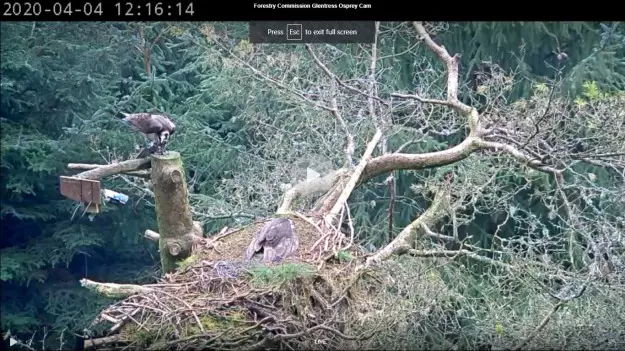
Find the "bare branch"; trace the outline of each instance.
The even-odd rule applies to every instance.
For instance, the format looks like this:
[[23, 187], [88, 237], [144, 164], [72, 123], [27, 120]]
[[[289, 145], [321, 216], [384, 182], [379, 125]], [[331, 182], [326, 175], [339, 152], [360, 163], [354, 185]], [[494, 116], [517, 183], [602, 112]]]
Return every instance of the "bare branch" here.
[[330, 112], [334, 112], [332, 108], [314, 101], [308, 98], [303, 94], [296, 91], [292, 89], [286, 85], [271, 77], [264, 73], [238, 57], [233, 53], [229, 50], [222, 44], [215, 40], [215, 42], [218, 46], [227, 52], [237, 61], [249, 69], [255, 74], [262, 79], [274, 85], [279, 88], [292, 94], [305, 101], [313, 106], [323, 109]]
[[348, 170], [344, 169], [340, 169], [323, 177], [303, 182], [290, 189], [285, 193], [282, 204], [276, 213], [280, 214], [287, 213], [292, 211], [293, 203], [300, 197], [307, 197], [315, 194], [328, 192], [337, 182], [348, 174]]
[[325, 218], [327, 223], [332, 223], [337, 217], [351, 193], [359, 181], [362, 174], [373, 151], [379, 142], [382, 136], [382, 132], [379, 128], [369, 143], [363, 155], [359, 164], [355, 169], [350, 179], [346, 185], [341, 195], [334, 205], [329, 214]]
[[100, 338], [90, 339], [84, 340], [84, 348], [87, 349], [105, 345], [110, 344], [117, 342], [121, 339], [121, 335], [111, 335], [113, 336], [109, 336]]
[[139, 285], [129, 284], [101, 283], [89, 280], [89, 279], [84, 278], [80, 280], [81, 286], [88, 289], [98, 293], [104, 296], [112, 298], [124, 298], [136, 294], [140, 292], [148, 292], [152, 289]]
[[525, 165], [531, 168], [541, 171], [551, 173], [558, 175], [562, 173], [562, 171], [549, 166], [543, 165], [541, 161], [535, 159], [528, 156], [524, 154], [512, 145], [495, 142], [485, 141], [482, 139], [476, 139], [476, 145], [483, 149], [488, 149], [500, 151], [507, 153], [520, 163]]
[[380, 174], [393, 170], [420, 169], [442, 166], [454, 163], [466, 158], [472, 153], [478, 150], [477, 138], [469, 137], [459, 144], [448, 149], [429, 153], [417, 154], [391, 153], [373, 158], [367, 165], [360, 182], [363, 182]]
[[578, 298], [583, 294], [586, 288], [586, 283], [582, 288], [579, 293], [569, 299], [561, 300], [556, 304], [552, 307], [548, 314], [544, 317], [540, 324], [536, 327], [532, 334], [527, 338], [521, 341], [517, 346], [512, 349], [516, 351], [523, 349], [524, 346], [536, 337], [541, 330], [547, 325], [553, 316], [560, 308], [573, 299]]
[[432, 227], [442, 219], [446, 213], [445, 207], [449, 200], [449, 193], [444, 189], [440, 189], [437, 193], [434, 199], [426, 211], [401, 231], [393, 241], [383, 248], [379, 250], [376, 254], [368, 258], [364, 266], [366, 268], [385, 260], [389, 258], [394, 254], [401, 254], [406, 252], [412, 248], [418, 237], [419, 232], [425, 228]]
[[479, 255], [471, 251], [463, 249], [459, 250], [419, 250], [411, 249], [406, 253], [413, 256], [420, 257], [441, 257], [454, 258], [460, 256], [465, 256], [478, 261], [498, 266], [507, 269], [511, 270], [515, 267], [497, 260], [492, 259], [484, 256]]
[[[318, 58], [314, 53], [310, 44], [306, 44], [306, 48], [309, 52], [313, 58], [315, 62], [324, 72], [327, 75], [333, 80], [337, 82], [341, 86], [347, 89], [364, 96], [369, 99], [373, 99], [385, 105], [389, 105], [389, 103], [375, 95], [371, 94], [371, 92], [366, 93], [352, 86], [347, 84], [341, 80], [324, 65]], [[379, 22], [376, 22], [376, 39], [373, 45], [376, 46], [377, 42], [377, 36], [378, 32]]]
[[[98, 167], [75, 175], [76, 178], [95, 180], [122, 173], [126, 173], [143, 169], [147, 169], [150, 168], [150, 158], [144, 158], [140, 159], [134, 159], [106, 165], [102, 165]], [[78, 168], [80, 164], [69, 164], [68, 168]]]
[[[67, 166], [69, 169], [90, 170], [96, 169], [104, 166], [106, 165], [94, 164], [69, 163]], [[150, 179], [150, 175], [149, 171], [128, 171], [122, 173], [127, 175], [146, 179]]]

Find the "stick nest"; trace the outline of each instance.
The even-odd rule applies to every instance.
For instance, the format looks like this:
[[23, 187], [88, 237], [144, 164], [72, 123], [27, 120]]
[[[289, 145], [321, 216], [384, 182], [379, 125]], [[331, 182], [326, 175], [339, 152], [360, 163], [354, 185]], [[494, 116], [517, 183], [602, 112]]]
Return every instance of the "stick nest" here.
[[364, 271], [355, 272], [355, 268], [363, 256], [356, 248], [340, 252], [320, 266], [310, 249], [323, 235], [308, 222], [298, 218], [293, 218], [300, 245], [296, 253], [280, 263], [267, 264], [252, 260], [245, 263], [243, 256], [254, 232], [264, 225], [264, 221], [226, 233], [194, 248], [194, 255], [182, 262], [176, 272], [165, 275], [157, 284], [144, 286], [141, 291], [111, 306], [101, 313], [94, 323], [115, 320], [126, 321], [115, 339], [118, 347], [135, 347], [151, 349], [170, 349], [207, 348], [218, 350], [262, 349], [269, 347], [315, 349], [358, 348], [358, 341], [370, 337], [352, 329], [349, 322], [354, 320], [353, 302], [358, 295], [366, 294], [366, 291], [355, 291], [356, 282], [368, 274]]

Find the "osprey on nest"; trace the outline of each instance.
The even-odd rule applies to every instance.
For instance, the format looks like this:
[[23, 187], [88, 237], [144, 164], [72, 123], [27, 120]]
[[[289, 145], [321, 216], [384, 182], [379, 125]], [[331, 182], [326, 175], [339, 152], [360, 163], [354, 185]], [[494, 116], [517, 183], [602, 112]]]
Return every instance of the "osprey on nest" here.
[[278, 218], [270, 221], [266, 224], [258, 231], [254, 235], [253, 239], [245, 253], [245, 260], [250, 260], [256, 253], [263, 250], [263, 262], [277, 262], [281, 261], [293, 253], [296, 252], [299, 246], [299, 242], [295, 232], [295, 228], [292, 220], [285, 218]]
[[[162, 155], [164, 152], [164, 148], [168, 141], [175, 131], [175, 125], [165, 114], [149, 113], [135, 113], [131, 114], [123, 113], [124, 117], [122, 120], [136, 130], [142, 133], [145, 137], [153, 142], [148, 151], [151, 153], [156, 152]], [[148, 155], [142, 156], [145, 150], [138, 157], [144, 157]]]

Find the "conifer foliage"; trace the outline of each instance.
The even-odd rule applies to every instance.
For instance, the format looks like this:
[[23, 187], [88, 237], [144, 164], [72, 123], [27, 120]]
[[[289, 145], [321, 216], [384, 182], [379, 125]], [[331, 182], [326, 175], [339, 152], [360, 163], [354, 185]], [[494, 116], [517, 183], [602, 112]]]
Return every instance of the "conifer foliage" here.
[[[138, 233], [156, 227], [151, 186], [147, 180], [120, 175], [103, 183], [105, 187], [131, 195], [127, 206], [106, 205], [102, 212], [93, 217], [59, 194], [58, 176], [67, 173], [68, 162], [109, 163], [130, 158], [147, 142], [116, 119], [117, 112], [164, 111], [172, 115], [178, 129], [168, 148], [182, 153], [194, 216], [211, 232], [275, 212], [285, 190], [305, 179], [307, 167], [324, 174], [336, 168], [354, 166], [344, 156], [346, 129], [313, 102], [330, 100], [336, 83], [322, 74], [306, 46], [256, 46], [248, 43], [246, 23], [96, 23], [14, 22], [1, 24], [0, 106], [2, 225], [0, 275], [2, 283], [2, 330], [29, 337], [34, 331], [56, 333], [83, 330], [107, 301], [81, 289], [77, 281], [82, 278], [121, 283], [144, 283], [155, 279], [158, 263], [156, 247], [145, 242]], [[600, 163], [580, 163], [588, 149], [607, 154], [620, 150], [604, 149], [595, 131], [607, 127], [598, 116], [608, 116], [610, 107], [621, 101], [625, 87], [625, 28], [617, 23], [486, 23], [432, 24], [434, 40], [444, 42], [450, 53], [462, 53], [460, 99], [474, 102], [482, 114], [496, 122], [499, 115], [519, 115], [545, 107], [545, 115], [569, 112], [574, 123], [547, 126], [558, 133], [551, 146], [575, 165], [570, 168], [575, 179], [587, 178], [590, 183], [575, 200], [576, 215], [587, 220], [576, 229], [610, 236], [613, 229], [623, 230], [623, 205], [608, 189], [622, 189], [623, 174]], [[584, 248], [586, 239], [564, 229], [563, 213], [541, 197], [557, 192], [555, 180], [489, 154], [482, 164], [471, 157], [459, 163], [438, 168], [387, 172], [360, 186], [350, 197], [351, 214], [363, 245], [374, 250], [387, 244], [433, 201], [426, 195], [453, 173], [476, 192], [483, 191], [475, 184], [488, 183], [492, 191], [471, 205], [475, 212], [431, 230], [472, 238], [472, 245], [491, 249], [498, 238], [524, 246], [523, 239], [535, 235], [570, 239], [569, 245], [555, 248], [554, 260], [580, 270], [593, 254]], [[385, 23], [380, 37], [376, 80], [382, 97], [397, 91], [427, 91], [431, 96], [444, 95], [445, 88], [435, 56], [425, 49], [406, 55], [419, 43], [409, 23]], [[382, 153], [400, 149], [410, 153], [432, 152], [455, 146], [465, 135], [453, 113], [439, 106], [420, 108], [406, 102], [391, 112], [394, 128], [384, 140]], [[318, 54], [348, 84], [368, 89], [368, 49], [358, 45], [325, 46]], [[374, 129], [367, 117], [366, 103], [341, 106], [354, 139], [355, 155], [361, 154]], [[510, 121], [510, 128], [532, 135], [527, 121]], [[530, 140], [526, 148], [539, 154], [544, 146]], [[488, 271], [488, 265], [475, 265], [473, 273]], [[500, 167], [491, 180], [486, 176], [492, 167]], [[576, 140], [580, 143], [563, 144], [557, 140]], [[554, 90], [563, 98], [552, 102]], [[284, 91], [295, 88], [299, 97]], [[476, 287], [465, 293], [479, 295]], [[564, 189], [571, 196], [577, 189]], [[476, 73], [485, 76], [476, 83]], [[574, 150], [579, 161], [569, 157]]]

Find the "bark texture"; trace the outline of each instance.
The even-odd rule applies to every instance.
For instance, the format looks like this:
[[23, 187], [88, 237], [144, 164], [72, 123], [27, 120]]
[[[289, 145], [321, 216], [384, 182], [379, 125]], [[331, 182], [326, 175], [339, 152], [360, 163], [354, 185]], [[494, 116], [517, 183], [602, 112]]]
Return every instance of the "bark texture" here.
[[91, 168], [90, 170], [76, 174], [75, 177], [78, 178], [96, 180], [121, 173], [131, 172], [143, 169], [149, 168], [150, 158], [143, 158], [141, 159], [134, 159], [106, 165], [95, 165], [73, 164], [69, 164], [68, 167], [72, 169]]
[[188, 200], [188, 192], [183, 168], [179, 153], [170, 151], [162, 155], [153, 155], [151, 165], [151, 178], [153, 182], [155, 199], [155, 204], [160, 236], [159, 247], [163, 275], [176, 269], [176, 263], [190, 256], [192, 244], [190, 240], [190, 235], [197, 235], [193, 222]]

